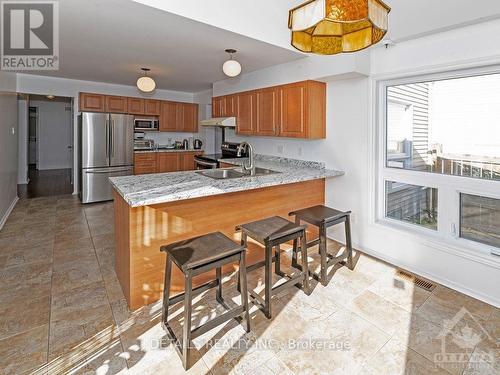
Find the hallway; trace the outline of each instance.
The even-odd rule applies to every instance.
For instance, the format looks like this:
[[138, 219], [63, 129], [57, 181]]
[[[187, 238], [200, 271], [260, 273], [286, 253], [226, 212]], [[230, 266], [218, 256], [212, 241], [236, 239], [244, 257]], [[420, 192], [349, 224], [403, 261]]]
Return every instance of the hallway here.
[[29, 173], [29, 184], [18, 184], [18, 194], [19, 198], [34, 198], [55, 196], [69, 194], [73, 194], [73, 186], [71, 182], [71, 169], [36, 170], [34, 166], [30, 164]]

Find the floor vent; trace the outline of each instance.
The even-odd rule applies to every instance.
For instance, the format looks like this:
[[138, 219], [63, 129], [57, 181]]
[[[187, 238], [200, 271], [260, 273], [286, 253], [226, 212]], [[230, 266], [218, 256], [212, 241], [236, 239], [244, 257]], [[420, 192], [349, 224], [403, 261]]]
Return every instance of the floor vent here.
[[409, 272], [400, 269], [396, 271], [396, 276], [404, 280], [410, 281], [411, 282], [419, 287], [423, 289], [431, 292], [436, 288], [436, 284], [433, 283]]

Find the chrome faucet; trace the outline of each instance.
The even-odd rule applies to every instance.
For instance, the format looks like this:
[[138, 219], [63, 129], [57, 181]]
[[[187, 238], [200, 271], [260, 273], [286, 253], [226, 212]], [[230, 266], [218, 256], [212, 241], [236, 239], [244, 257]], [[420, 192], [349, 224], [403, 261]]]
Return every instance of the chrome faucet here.
[[254, 153], [253, 148], [250, 143], [245, 142], [241, 142], [238, 146], [237, 151], [237, 156], [240, 157], [245, 148], [248, 148], [248, 155], [250, 164], [249, 165], [243, 164], [243, 167], [245, 171], [253, 171], [255, 167], [254, 162]]

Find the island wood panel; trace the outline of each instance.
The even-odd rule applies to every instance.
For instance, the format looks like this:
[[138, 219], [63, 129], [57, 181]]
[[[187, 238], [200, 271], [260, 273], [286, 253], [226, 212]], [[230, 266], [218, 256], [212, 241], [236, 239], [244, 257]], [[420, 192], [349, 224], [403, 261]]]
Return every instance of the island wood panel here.
[[[130, 308], [135, 309], [160, 299], [163, 287], [165, 256], [160, 250], [160, 246], [215, 231], [220, 231], [239, 242], [239, 236], [235, 231], [236, 225], [276, 215], [288, 217], [288, 212], [324, 203], [325, 197], [325, 180], [316, 180], [199, 198], [134, 208], [129, 207], [115, 191], [116, 257], [128, 256], [130, 260], [116, 263], [118, 277]], [[173, 294], [183, 290], [183, 277], [175, 266], [172, 287]], [[258, 245], [249, 246], [248, 265], [263, 257]], [[211, 274], [204, 274], [195, 279], [195, 284], [200, 284], [210, 278]], [[224, 272], [235, 271], [236, 265], [224, 268]], [[123, 243], [122, 235], [129, 240], [128, 244]]]

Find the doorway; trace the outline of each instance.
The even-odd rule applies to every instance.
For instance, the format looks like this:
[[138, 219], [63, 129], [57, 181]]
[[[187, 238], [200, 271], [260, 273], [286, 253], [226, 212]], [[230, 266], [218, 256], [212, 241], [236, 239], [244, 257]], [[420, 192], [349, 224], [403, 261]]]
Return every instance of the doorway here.
[[19, 95], [19, 124], [20, 128], [19, 135], [19, 173], [18, 196], [22, 198], [31, 198], [73, 194], [73, 117], [72, 98], [40, 95], [26, 95]]

